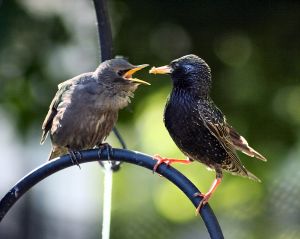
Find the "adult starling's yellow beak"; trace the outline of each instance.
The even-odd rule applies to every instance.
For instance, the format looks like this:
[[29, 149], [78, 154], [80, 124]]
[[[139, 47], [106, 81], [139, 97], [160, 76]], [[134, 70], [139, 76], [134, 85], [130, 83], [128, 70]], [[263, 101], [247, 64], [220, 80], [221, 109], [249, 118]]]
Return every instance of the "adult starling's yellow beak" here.
[[165, 66], [157, 67], [152, 67], [149, 72], [151, 74], [170, 74], [172, 70], [172, 68], [170, 66], [166, 65]]
[[151, 85], [151, 84], [147, 82], [136, 78], [132, 78], [132, 75], [136, 72], [150, 65], [148, 64], [145, 64], [136, 66], [132, 69], [131, 69], [124, 74], [123, 77], [124, 78], [130, 81], [136, 82], [142, 84]]

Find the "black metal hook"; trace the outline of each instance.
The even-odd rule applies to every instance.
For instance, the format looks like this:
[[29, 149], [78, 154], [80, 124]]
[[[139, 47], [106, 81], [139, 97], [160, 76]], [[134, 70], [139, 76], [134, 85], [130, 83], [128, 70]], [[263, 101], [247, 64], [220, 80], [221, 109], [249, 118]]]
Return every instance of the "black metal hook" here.
[[[24, 194], [32, 187], [45, 178], [59, 171], [68, 167], [73, 166], [73, 164], [68, 154], [46, 163], [29, 173], [18, 182], [12, 188], [0, 201], [0, 222], [6, 214], [19, 198]], [[195, 207], [199, 206], [200, 198], [198, 197], [193, 197], [193, 195], [199, 191], [191, 181], [173, 167], [163, 164], [158, 167], [157, 172], [159, 174], [166, 178], [174, 184], [188, 197]], [[135, 164], [139, 166], [144, 167], [152, 171], [156, 161], [151, 156], [141, 153], [133, 151], [120, 149], [112, 149], [112, 153], [110, 155], [110, 160], [119, 161]], [[216, 217], [208, 204], [207, 204], [201, 209], [200, 214], [212, 239], [220, 239], [224, 238], [222, 231]], [[99, 150], [97, 149], [80, 151], [81, 157], [78, 161], [79, 164], [101, 160], [102, 161], [107, 161], [108, 151], [103, 150], [100, 155], [100, 160], [98, 154]]]

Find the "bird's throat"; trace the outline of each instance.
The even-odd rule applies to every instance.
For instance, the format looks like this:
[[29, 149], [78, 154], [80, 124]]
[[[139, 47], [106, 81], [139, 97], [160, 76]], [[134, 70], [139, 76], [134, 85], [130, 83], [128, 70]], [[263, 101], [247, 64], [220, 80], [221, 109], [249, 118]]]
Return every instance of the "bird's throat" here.
[[204, 101], [209, 99], [209, 90], [203, 90], [196, 88], [186, 88], [178, 87], [174, 86], [173, 91], [172, 89], [171, 96], [172, 96], [178, 100], [187, 101], [187, 103], [198, 102], [196, 101], [202, 100]]

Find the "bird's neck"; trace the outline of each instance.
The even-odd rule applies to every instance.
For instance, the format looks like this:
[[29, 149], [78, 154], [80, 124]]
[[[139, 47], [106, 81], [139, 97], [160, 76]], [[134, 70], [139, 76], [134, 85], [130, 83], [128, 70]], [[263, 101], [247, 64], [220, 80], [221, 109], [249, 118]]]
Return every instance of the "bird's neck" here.
[[209, 95], [211, 87], [211, 76], [202, 74], [201, 78], [200, 76], [199, 78], [199, 74], [190, 74], [189, 77], [184, 79], [180, 77], [178, 78], [172, 78], [173, 80], [173, 90], [176, 91], [181, 92], [185, 92], [185, 94], [189, 94], [194, 97], [199, 97], [204, 99], [209, 97]]
[[[134, 97], [134, 91], [137, 87], [136, 85], [136, 87], [132, 86], [131, 88], [125, 89], [120, 89], [117, 87], [113, 87], [109, 85], [103, 85], [104, 89], [105, 89], [104, 92], [103, 96], [105, 99], [105, 103], [106, 101], [108, 105], [109, 103], [109, 107], [117, 110], [121, 109], [127, 106], [131, 101], [131, 99], [129, 99]], [[134, 89], [132, 88], [133, 87], [134, 87]]]
[[172, 92], [173, 95], [174, 93], [174, 96], [185, 98], [197, 100], [204, 100], [204, 101], [209, 99], [210, 88], [204, 88], [198, 87], [200, 88], [190, 87], [182, 87], [174, 86]]

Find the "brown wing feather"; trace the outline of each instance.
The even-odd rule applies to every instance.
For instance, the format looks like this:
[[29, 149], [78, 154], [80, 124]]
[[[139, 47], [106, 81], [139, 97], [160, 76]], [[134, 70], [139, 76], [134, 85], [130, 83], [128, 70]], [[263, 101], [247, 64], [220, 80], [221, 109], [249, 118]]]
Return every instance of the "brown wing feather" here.
[[56, 96], [51, 103], [49, 110], [47, 114], [43, 123], [42, 128], [43, 131], [41, 139], [40, 144], [43, 144], [48, 134], [49, 130], [50, 130], [52, 125], [53, 119], [57, 113], [57, 110], [55, 106], [57, 104], [56, 101]]
[[69, 89], [72, 84], [72, 81], [70, 80], [63, 82], [58, 85], [58, 90], [49, 107], [49, 110], [42, 125], [42, 129], [43, 131], [41, 139], [40, 144], [43, 144], [48, 134], [48, 133], [52, 126], [53, 120], [57, 113], [57, 108], [59, 104], [61, 101], [62, 95]]
[[232, 141], [229, 132], [229, 128], [225, 126], [227, 125], [226, 122], [224, 124], [220, 123], [206, 122], [206, 126], [214, 136], [215, 136], [226, 151], [228, 155], [228, 158], [227, 158], [222, 166], [222, 170], [223, 169], [230, 172], [230, 173], [235, 174], [242, 176], [247, 177], [256, 181], [261, 181], [257, 177], [247, 170], [242, 164], [236, 153], [235, 148], [235, 146]]
[[228, 125], [227, 124], [227, 129], [228, 127], [230, 137], [233, 144], [236, 149], [251, 157], [254, 157], [263, 161], [267, 161], [267, 159], [262, 155], [249, 146], [248, 143], [245, 138], [238, 133], [235, 129]]

